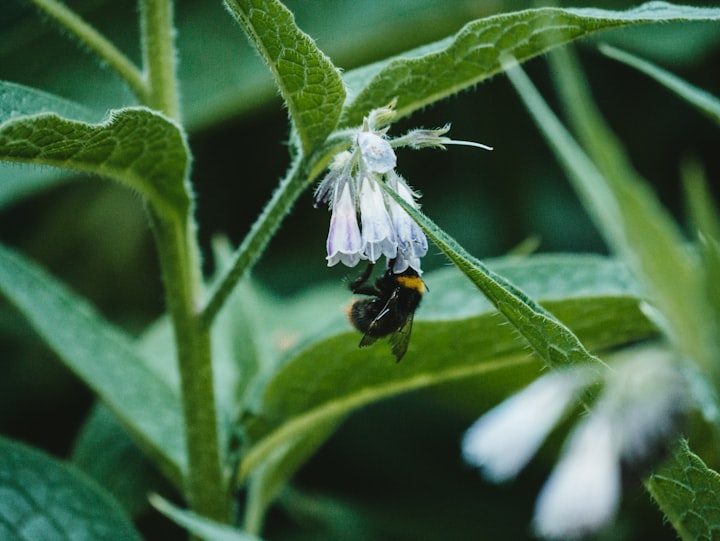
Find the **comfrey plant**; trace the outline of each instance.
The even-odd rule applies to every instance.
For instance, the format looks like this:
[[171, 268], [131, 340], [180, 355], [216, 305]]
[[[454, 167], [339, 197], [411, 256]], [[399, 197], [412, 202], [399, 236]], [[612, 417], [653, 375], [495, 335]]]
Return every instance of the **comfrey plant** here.
[[[622, 516], [615, 538], [640, 539], [649, 530], [645, 517], [624, 509], [621, 494], [641, 482], [676, 534], [685, 540], [715, 538], [720, 477], [690, 447], [717, 463], [716, 437], [720, 423], [720, 219], [700, 166], [685, 167], [691, 237], [679, 230], [596, 112], [577, 63], [561, 45], [623, 26], [645, 25], [657, 32], [657, 43], [687, 43], [689, 51], [703, 39], [689, 39], [689, 23], [677, 39], [666, 39], [674, 25], [655, 23], [702, 21], [717, 26], [720, 10], [650, 2], [622, 11], [547, 7], [487, 16], [467, 22], [447, 2], [424, 2], [418, 12], [428, 24], [398, 16], [394, 2], [363, 2], [364, 28], [379, 28], [393, 56], [341, 73], [279, 0], [189, 1], [180, 6], [176, 28], [173, 0], [138, 0], [138, 10], [119, 5], [83, 13], [58, 0], [23, 0], [9, 16], [24, 17], [28, 6], [59, 28], [42, 30], [21, 20], [0, 38], [2, 78], [25, 83], [0, 82], [0, 207], [25, 199], [23, 229], [40, 231], [60, 214], [63, 228], [52, 227], [53, 250], [30, 249], [39, 263], [8, 244], [23, 244], [10, 230], [0, 247], [0, 331], [13, 339], [3, 349], [6, 390], [46, 379], [34, 373], [18, 376], [38, 353], [36, 334], [97, 398], [65, 460], [12, 439], [34, 439], [25, 432], [0, 438], [0, 537], [3, 539], [140, 540], [148, 517], [161, 523], [146, 530], [171, 540], [179, 525], [196, 540], [474, 538], [499, 528], [505, 539], [526, 535], [561, 540], [595, 535]], [[419, 210], [418, 194], [398, 171], [428, 194], [437, 181], [409, 175], [406, 164], [399, 164], [396, 149], [482, 144], [451, 140], [448, 128], [418, 129], [393, 138], [394, 122], [501, 73], [507, 75], [563, 166], [582, 203], [613, 255], [556, 254], [499, 257], [486, 266]], [[271, 103], [278, 90], [289, 116], [290, 168], [236, 248], [215, 240], [210, 251], [198, 234], [214, 228], [201, 220], [211, 187], [196, 180], [204, 172], [200, 127], [206, 137], [257, 105]], [[273, 265], [255, 266], [299, 198], [315, 186], [314, 205], [330, 207], [326, 265], [366, 268], [350, 284], [350, 293], [336, 279], [329, 287], [308, 287], [287, 298], [269, 294], [257, 281], [266, 281]], [[444, 479], [457, 479], [458, 459], [443, 465], [432, 444], [457, 423], [427, 413], [437, 399], [414, 411], [412, 404], [361, 411], [365, 405], [434, 386], [436, 396], [462, 402], [463, 419], [482, 413], [476, 397], [499, 397], [494, 373], [533, 382], [491, 408], [465, 434], [459, 451], [488, 481], [516, 480], [512, 489], [536, 502], [533, 524], [520, 524], [514, 504], [501, 509], [477, 496], [490, 488], [465, 471], [466, 490], [454, 482], [450, 490]], [[129, 282], [163, 286], [145, 297], [164, 298], [165, 313], [128, 308], [132, 325], [97, 298], [102, 311], [44, 269], [60, 241], [93, 230], [92, 253], [98, 261], [116, 261], [105, 287], [93, 256], [54, 267], [88, 290], [111, 292], [129, 306]], [[224, 199], [233, 200], [233, 220], [256, 211], [243, 208], [248, 183], [260, 184], [268, 164], [279, 162], [263, 155], [262, 170], [252, 171], [252, 154], [272, 148], [255, 130], [240, 144], [233, 142], [222, 167]], [[719, 101], [658, 67], [604, 44], [599, 51], [652, 77], [716, 121], [720, 118]], [[146, 222], [129, 227], [132, 211], [93, 202], [81, 188], [66, 183], [79, 174], [108, 178], [131, 190]], [[560, 99], [572, 120], [577, 140], [564, 127], [517, 65], [542, 54], [550, 59]], [[350, 2], [329, 3], [318, 12], [310, 3], [295, 3], [310, 27], [314, 16], [333, 26], [334, 11], [346, 46], [368, 61], [367, 36], [346, 25]], [[65, 191], [82, 200], [31, 225], [32, 193], [66, 182]], [[488, 159], [526, 155], [543, 147], [526, 141], [500, 143], [500, 132], [481, 115], [471, 126], [503, 149]], [[127, 238], [152, 234], [160, 280], [147, 279], [153, 266], [136, 264], [122, 249]], [[372, 423], [350, 423], [343, 433], [355, 455], [325, 460], [333, 445], [316, 454], [349, 416], [376, 415]], [[277, 260], [297, 275], [298, 289], [330, 272], [321, 263], [307, 273], [284, 251]], [[236, 44], [240, 32], [266, 64], [275, 86], [263, 90], [253, 57]], [[535, 456], [550, 476], [536, 495], [521, 473]], [[308, 251], [325, 235], [304, 224], [295, 239], [305, 265]], [[472, 175], [479, 183], [514, 183], [512, 162], [495, 169], [504, 173]], [[554, 468], [547, 465], [546, 438], [566, 438]], [[367, 346], [388, 335], [394, 362], [384, 343], [358, 349], [357, 334], [343, 320], [342, 305]], [[425, 258], [435, 248], [453, 264], [434, 272]], [[427, 44], [406, 52], [393, 40], [409, 33]], [[426, 32], [466, 23], [458, 32], [433, 43]], [[96, 28], [121, 28], [120, 47]], [[19, 411], [11, 401], [26, 393], [1, 393], [7, 411]], [[410, 346], [407, 346], [414, 313], [427, 289]], [[356, 484], [359, 470], [373, 497], [363, 498]], [[444, 169], [442, 182], [461, 176], [466, 167]], [[386, 430], [398, 410], [402, 412], [402, 430]], [[463, 201], [463, 213], [480, 213], [470, 195]], [[69, 36], [82, 45], [77, 55], [63, 48]], [[441, 384], [452, 382], [470, 401], [455, 397]], [[540, 213], [570, 221], [554, 204]], [[139, 36], [138, 55], [124, 52], [132, 36]], [[431, 215], [440, 203], [427, 195], [424, 202]], [[653, 125], [662, 133], [666, 120], [653, 113]], [[43, 407], [43, 419], [67, 409]], [[38, 427], [38, 415], [16, 424]], [[549, 174], [532, 174], [539, 185]]]

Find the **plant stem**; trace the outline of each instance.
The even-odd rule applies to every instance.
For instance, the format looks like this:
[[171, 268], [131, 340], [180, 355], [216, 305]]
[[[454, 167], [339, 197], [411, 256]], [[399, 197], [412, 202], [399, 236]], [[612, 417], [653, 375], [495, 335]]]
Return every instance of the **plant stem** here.
[[327, 146], [319, 154], [318, 158], [303, 159], [301, 154], [296, 157], [285, 176], [277, 187], [267, 204], [234, 254], [230, 268], [215, 285], [201, 313], [202, 322], [209, 327], [236, 285], [242, 278], [247, 270], [257, 261], [284, 218], [290, 211], [293, 205], [302, 192], [322, 172], [333, 157], [348, 146], [347, 138], [342, 137], [337, 140], [330, 140]]
[[[185, 425], [188, 468], [185, 477], [185, 496], [189, 506], [195, 513], [222, 523], [229, 523], [231, 519], [230, 496], [223, 476], [214, 388], [211, 349], [210, 328], [202, 324], [199, 308], [203, 292], [199, 251], [193, 219], [193, 204], [174, 213], [158, 213], [156, 209], [150, 209], [163, 278], [167, 306], [173, 325], [181, 384], [181, 395]], [[147, 105], [162, 112], [172, 119], [179, 120], [178, 84], [175, 71], [173, 12], [172, 0], [140, 0], [143, 58], [149, 89]]]
[[93, 27], [65, 5], [55, 0], [28, 0], [91, 50], [126, 82], [139, 101], [145, 103], [148, 97], [148, 89], [141, 70], [131, 61], [113, 44]]
[[145, 105], [162, 112], [174, 120], [180, 120], [180, 114], [178, 84], [176, 76], [176, 57], [174, 43], [173, 6], [172, 0], [140, 0], [141, 28], [143, 63], [149, 91]]
[[226, 524], [230, 518], [230, 501], [222, 470], [214, 392], [210, 337], [210, 329], [202, 325], [197, 308], [201, 292], [197, 269], [197, 259], [194, 255], [194, 237], [189, 234], [190, 227], [180, 225], [180, 221], [161, 217], [150, 210], [157, 247], [158, 248], [168, 308], [173, 324], [181, 383], [181, 392], [185, 424], [188, 460], [188, 469], [185, 476], [185, 494], [190, 508], [198, 514]]
[[302, 160], [296, 159], [285, 177], [280, 183], [267, 204], [234, 254], [230, 269], [223, 276], [219, 283], [214, 287], [209, 299], [202, 312], [202, 321], [206, 326], [210, 326], [213, 320], [222, 307], [235, 286], [254, 262], [256, 262], [284, 218], [289, 212], [292, 206], [307, 185], [304, 169], [300, 164]]

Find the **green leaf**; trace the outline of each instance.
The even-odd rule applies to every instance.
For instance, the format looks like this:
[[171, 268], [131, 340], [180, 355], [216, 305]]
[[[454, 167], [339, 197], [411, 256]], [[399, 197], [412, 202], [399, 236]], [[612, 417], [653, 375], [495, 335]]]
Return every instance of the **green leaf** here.
[[158, 471], [136, 445], [111, 411], [103, 402], [97, 402], [86, 419], [72, 449], [72, 463], [111, 493], [131, 517], [137, 516], [149, 508], [148, 494], [157, 491], [159, 486], [163, 486], [162, 480]]
[[[21, 116], [25, 116], [43, 112], [52, 111], [64, 117], [87, 122], [96, 122], [102, 120], [102, 115], [97, 114], [75, 103], [54, 95], [46, 93], [36, 89], [0, 80], [0, 122]], [[21, 167], [14, 164], [0, 163], [0, 210], [25, 196], [67, 180], [70, 175], [66, 172], [44, 167]]]
[[656, 311], [658, 321], [680, 352], [712, 371], [715, 353], [709, 337], [698, 331], [704, 328], [708, 317], [706, 305], [702, 295], [696, 255], [691, 251], [669, 213], [662, 206], [648, 184], [633, 169], [619, 143], [597, 112], [581, 79], [565, 51], [557, 51], [554, 58], [558, 63], [553, 71], [560, 77], [558, 86], [577, 126], [582, 141], [594, 160], [594, 164], [555, 116], [520, 68], [509, 69], [508, 74], [538, 126], [565, 169], [581, 201], [612, 249], [626, 261], [642, 286], [644, 294]]
[[291, 439], [267, 456], [261, 465], [253, 471], [249, 482], [245, 513], [244, 526], [250, 531], [261, 531], [264, 514], [267, 508], [286, 485], [288, 481], [296, 472], [335, 431], [342, 423], [346, 416], [341, 415], [332, 418], [325, 422], [314, 425], [312, 429]]
[[720, 492], [720, 474], [707, 467], [703, 461], [689, 449], [687, 441], [683, 440], [674, 452], [672, 458], [657, 472], [647, 480], [646, 487], [666, 517], [684, 541], [708, 541], [717, 539], [720, 528], [720, 507], [717, 496]]
[[95, 541], [100, 539], [111, 541], [139, 541], [140, 537], [120, 506], [104, 491], [92, 481], [75, 469], [38, 451], [0, 437], [0, 489], [2, 493], [0, 500], [0, 538], [5, 539], [60, 540], [65, 541]]
[[0, 160], [53, 166], [100, 175], [116, 180], [138, 191], [162, 214], [185, 217], [191, 204], [186, 178], [189, 164], [189, 151], [182, 129], [162, 115], [144, 108], [128, 108], [111, 112], [104, 122], [97, 124], [65, 119], [54, 113], [41, 113], [30, 116], [15, 117], [0, 124]]
[[91, 305], [71, 292], [44, 271], [6, 247], [0, 246], [0, 291], [21, 312], [44, 341], [57, 353], [61, 360], [107, 403], [145, 451], [149, 453], [164, 473], [178, 483], [186, 461], [184, 436], [179, 397], [165, 383], [146, 368], [145, 361], [136, 350], [130, 337], [103, 319]]
[[589, 8], [568, 9], [550, 8], [532, 9], [480, 19], [469, 23], [453, 36], [346, 74], [345, 79], [355, 98], [344, 110], [340, 123], [341, 127], [359, 125], [366, 114], [372, 109], [387, 104], [394, 98], [398, 99], [396, 110], [398, 116], [405, 116], [427, 105], [488, 79], [502, 70], [501, 58], [510, 56], [522, 62], [539, 55], [554, 47], [603, 31], [633, 25], [661, 22], [697, 20], [720, 20], [720, 8], [699, 8], [672, 5], [664, 2], [649, 2], [624, 12]]
[[0, 81], [0, 123], [13, 118], [51, 111], [65, 118], [87, 122], [98, 122], [102, 119], [102, 115], [94, 112], [76, 103], [58, 96], [30, 87], [6, 81]]
[[176, 523], [189, 531], [196, 536], [206, 541], [262, 541], [257, 537], [246, 533], [221, 523], [215, 522], [207, 519], [189, 511], [181, 510], [164, 499], [154, 494], [151, 498], [151, 502], [153, 506]]
[[[477, 376], [491, 371], [538, 361], [527, 353], [526, 345], [490, 304], [457, 269], [449, 268], [424, 276], [430, 290], [417, 315], [407, 355], [400, 364], [395, 363], [387, 345], [383, 341], [369, 348], [358, 348], [359, 334], [348, 331], [339, 314], [339, 299], [323, 292], [299, 298], [279, 312], [277, 325], [290, 332], [322, 314], [338, 314], [326, 322], [317, 321], [316, 338], [306, 335], [289, 355], [289, 360], [270, 380], [255, 408], [256, 416], [245, 423], [251, 445], [244, 456], [240, 472], [241, 479], [265, 462], [283, 454], [281, 464], [289, 465], [294, 444], [299, 443], [298, 453], [308, 456], [307, 438], [329, 433], [330, 423], [337, 423], [354, 410], [375, 401], [424, 387]], [[542, 301], [577, 332], [578, 336], [594, 349], [607, 348], [656, 334], [654, 329], [639, 311], [633, 284], [624, 268], [609, 260], [597, 257], [530, 257], [499, 260], [492, 266]], [[267, 479], [278, 487], [280, 472]], [[290, 475], [292, 468], [284, 468], [284, 475]], [[312, 444], [317, 447], [323, 439], [318, 438]]]
[[287, 106], [303, 150], [306, 155], [323, 142], [336, 126], [345, 98], [345, 88], [339, 73], [330, 60], [318, 49], [313, 40], [296, 26], [292, 13], [278, 0], [225, 0], [225, 4], [243, 28], [256, 48], [270, 68]]
[[671, 73], [649, 62], [611, 46], [604, 44], [600, 44], [600, 51], [607, 56], [635, 68], [649, 76], [706, 114], [716, 122], [720, 122], [720, 99], [705, 91], [690, 84]]

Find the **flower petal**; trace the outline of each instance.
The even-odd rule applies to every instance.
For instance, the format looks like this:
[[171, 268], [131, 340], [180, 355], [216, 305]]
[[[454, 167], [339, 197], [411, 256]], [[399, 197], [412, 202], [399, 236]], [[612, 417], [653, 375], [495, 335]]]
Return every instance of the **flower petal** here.
[[382, 191], [375, 181], [365, 177], [362, 182], [360, 190], [360, 200], [363, 253], [370, 261], [375, 262], [383, 255], [390, 259], [396, 258], [397, 253], [397, 243], [395, 239], [395, 234], [392, 222], [386, 208]]
[[362, 257], [362, 241], [355, 208], [351, 193], [350, 182], [343, 182], [341, 186], [336, 187], [330, 226], [327, 242], [327, 256], [328, 266], [332, 266], [340, 262], [350, 267], [356, 266]]
[[552, 539], [575, 539], [597, 530], [608, 523], [615, 515], [619, 501], [621, 485], [621, 472], [617, 444], [613, 437], [610, 417], [604, 410], [597, 409], [574, 431], [568, 446], [539, 495], [535, 510], [534, 523], [535, 531], [541, 536]]
[[[388, 205], [390, 209], [395, 230], [398, 247], [398, 251], [393, 270], [396, 273], [404, 272], [409, 266], [420, 273], [420, 259], [427, 254], [428, 246], [427, 238], [422, 230], [412, 218], [395, 202], [388, 199]], [[403, 179], [393, 172], [387, 176], [390, 184], [402, 198], [416, 208], [415, 195]]]
[[500, 482], [513, 478], [525, 466], [566, 410], [573, 397], [573, 393], [583, 381], [576, 372], [570, 371], [551, 373], [540, 378], [524, 389], [500, 404], [480, 418], [465, 434], [462, 445], [464, 459], [469, 463], [480, 468], [486, 478], [494, 482]]

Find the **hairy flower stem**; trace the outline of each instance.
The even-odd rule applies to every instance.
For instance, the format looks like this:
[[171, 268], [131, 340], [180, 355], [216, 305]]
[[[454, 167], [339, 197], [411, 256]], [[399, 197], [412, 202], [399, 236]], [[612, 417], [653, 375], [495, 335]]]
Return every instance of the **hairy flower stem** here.
[[101, 33], [65, 4], [56, 0], [28, 0], [52, 20], [56, 22], [64, 32], [68, 32], [104, 62], [122, 78], [141, 102], [145, 102], [148, 95], [148, 91], [146, 83], [141, 72], [135, 64]]

